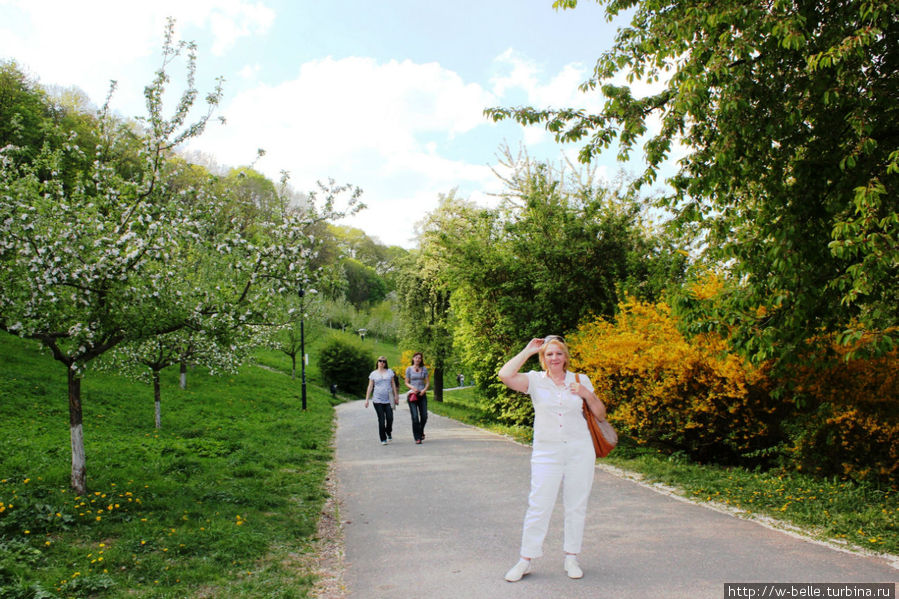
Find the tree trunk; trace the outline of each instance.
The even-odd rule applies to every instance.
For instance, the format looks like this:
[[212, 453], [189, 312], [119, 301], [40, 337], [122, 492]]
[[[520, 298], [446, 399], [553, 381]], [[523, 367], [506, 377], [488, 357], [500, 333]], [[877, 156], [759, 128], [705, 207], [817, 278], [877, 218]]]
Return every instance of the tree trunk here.
[[67, 367], [68, 381], [68, 390], [70, 425], [71, 455], [72, 462], [71, 469], [71, 486], [77, 495], [86, 495], [86, 462], [83, 433], [83, 414], [80, 393], [81, 378], [72, 367]]
[[180, 363], [180, 389], [186, 389], [187, 366], [186, 362], [182, 360]]
[[155, 426], [157, 429], [161, 429], [161, 399], [159, 370], [153, 370], [152, 374], [154, 395], [155, 411]]
[[434, 392], [434, 399], [438, 402], [443, 402], [444, 378], [444, 369], [441, 367], [434, 367], [434, 382], [433, 386]]
[[292, 360], [292, 365], [291, 378], [295, 380], [296, 376], [296, 354], [291, 354], [290, 356]]

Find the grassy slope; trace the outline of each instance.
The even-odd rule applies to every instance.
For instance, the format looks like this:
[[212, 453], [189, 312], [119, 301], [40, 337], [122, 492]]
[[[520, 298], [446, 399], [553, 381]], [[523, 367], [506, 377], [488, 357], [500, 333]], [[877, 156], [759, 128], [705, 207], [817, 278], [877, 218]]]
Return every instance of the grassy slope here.
[[152, 388], [113, 375], [90, 372], [83, 381], [84, 424], [89, 495], [76, 498], [68, 488], [70, 455], [65, 370], [32, 343], [0, 334], [0, 588], [27, 597], [24, 588], [40, 589], [49, 596], [156, 597], [301, 597], [307, 594], [313, 578], [296, 565], [295, 555], [307, 552], [325, 496], [323, 483], [332, 454], [333, 412], [329, 395], [313, 385], [308, 388], [308, 412], [299, 410], [299, 386], [287, 376], [251, 365], [237, 375], [214, 378], [198, 370], [189, 372], [187, 390], [178, 389], [175, 368], [163, 373], [162, 430], [154, 429]]
[[[403, 369], [398, 364], [400, 352], [396, 345], [380, 342], [370, 337], [364, 341], [360, 341], [358, 335], [337, 330], [322, 330], [307, 340], [306, 353], [311, 356], [316, 354], [328, 341], [331, 336], [357, 343], [371, 355], [371, 370], [377, 368], [376, 359], [378, 355], [385, 355], [388, 359], [389, 364], [401, 377]], [[261, 350], [255, 353], [255, 360], [260, 364], [287, 374], [291, 374], [291, 360], [285, 353], [273, 350]], [[307, 392], [311, 385], [325, 386], [322, 380], [315, 361], [311, 360], [306, 370], [307, 384]], [[358, 396], [345, 395], [345, 399], [357, 399], [363, 397], [367, 382], [367, 378], [360, 382], [360, 391]], [[301, 375], [301, 370], [298, 355], [296, 379], [298, 386]]]

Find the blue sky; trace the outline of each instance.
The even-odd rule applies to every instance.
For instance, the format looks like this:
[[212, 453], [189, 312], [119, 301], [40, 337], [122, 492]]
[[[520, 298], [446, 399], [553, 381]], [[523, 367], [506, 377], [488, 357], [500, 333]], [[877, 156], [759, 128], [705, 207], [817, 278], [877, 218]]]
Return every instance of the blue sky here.
[[[573, 11], [553, 11], [551, 0], [459, 0], [435, 3], [406, 0], [159, 0], [152, 2], [121, 0], [0, 0], [0, 59], [13, 59], [45, 85], [78, 86], [101, 105], [112, 78], [119, 82], [112, 106], [127, 117], [143, 114], [142, 90], [157, 69], [165, 19], [175, 17], [179, 38], [196, 41], [200, 48], [198, 81], [202, 93], [210, 90], [217, 75], [225, 78], [225, 97], [218, 112], [228, 123], [212, 127], [188, 149], [212, 156], [220, 165], [239, 166], [253, 161], [258, 147], [267, 151], [255, 167], [275, 180], [286, 169], [296, 190], [312, 190], [319, 179], [361, 186], [367, 209], [343, 223], [359, 227], [383, 243], [414, 247], [415, 223], [436, 206], [439, 196], [457, 187], [458, 193], [486, 206], [503, 187], [493, 171], [501, 145], [526, 149], [531, 157], [561, 162], [564, 153], [575, 155], [576, 147], [560, 148], [541, 127], [523, 128], [513, 123], [490, 123], [481, 112], [488, 106], [598, 107], [599, 97], [578, 93], [577, 85], [588, 78], [597, 57], [612, 44], [616, 25], [607, 23], [598, 4], [585, 0]], [[611, 155], [597, 161], [600, 176], [612, 177], [620, 167]]]

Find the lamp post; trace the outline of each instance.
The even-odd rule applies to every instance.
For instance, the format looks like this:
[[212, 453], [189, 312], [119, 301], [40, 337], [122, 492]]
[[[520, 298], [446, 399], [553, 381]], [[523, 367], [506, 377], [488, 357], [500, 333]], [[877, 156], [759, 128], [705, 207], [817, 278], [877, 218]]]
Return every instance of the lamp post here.
[[304, 318], [305, 314], [304, 307], [304, 300], [303, 300], [305, 293], [304, 289], [301, 285], [298, 290], [298, 294], [300, 299], [300, 305], [301, 345], [301, 379], [302, 383], [301, 400], [302, 410], [306, 412], [307, 406], [306, 374], [305, 369], [306, 361], [305, 356], [304, 333]]

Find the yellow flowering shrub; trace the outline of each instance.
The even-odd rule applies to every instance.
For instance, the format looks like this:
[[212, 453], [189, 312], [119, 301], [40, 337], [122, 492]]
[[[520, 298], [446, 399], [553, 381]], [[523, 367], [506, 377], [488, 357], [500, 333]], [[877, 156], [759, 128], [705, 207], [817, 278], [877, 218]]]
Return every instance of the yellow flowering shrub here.
[[598, 319], [584, 323], [570, 340], [573, 363], [591, 377], [598, 395], [609, 408], [611, 420], [641, 444], [654, 443], [685, 451], [697, 459], [727, 462], [776, 445], [782, 436], [778, 425], [785, 407], [784, 402], [771, 402], [765, 370], [756, 368], [741, 358], [727, 352], [725, 341], [718, 334], [708, 333], [687, 340], [679, 330], [669, 307], [663, 303], [652, 304], [631, 300], [619, 305], [620, 311], [614, 322]]
[[[406, 368], [412, 364], [412, 357], [420, 350], [406, 349], [402, 351], [398, 364], [390, 366], [402, 378], [404, 375]], [[425, 362], [422, 364], [430, 370], [432, 368]]]
[[829, 358], [822, 356], [816, 361], [820, 366], [798, 370], [796, 391], [808, 399], [815, 410], [806, 417], [803, 429], [792, 448], [797, 462], [802, 469], [813, 473], [845, 475], [855, 479], [880, 480], [896, 485], [899, 480], [899, 352], [895, 351], [878, 358], [862, 358], [846, 359], [847, 354], [859, 348], [838, 345], [830, 339], [821, 339], [818, 344], [820, 353], [827, 351]]
[[[651, 304], [630, 300], [621, 304], [615, 321], [596, 319], [583, 323], [569, 339], [574, 367], [590, 376], [597, 393], [609, 409], [609, 419], [639, 444], [651, 444], [684, 451], [696, 459], [720, 462], [748, 461], [759, 463], [767, 457], [779, 457], [783, 465], [818, 474], [881, 481], [896, 486], [899, 479], [899, 351], [877, 358], [863, 358], [858, 346], [843, 347], [830, 338], [811, 339], [806, 364], [790, 370], [790, 380], [773, 381], [767, 365], [755, 366], [728, 350], [727, 339], [716, 333], [700, 333], [687, 338], [680, 331], [677, 320], [666, 303]], [[713, 277], [690, 291], [697, 300], [714, 300], [718, 285]], [[779, 385], [777, 398], [771, 393]]]

